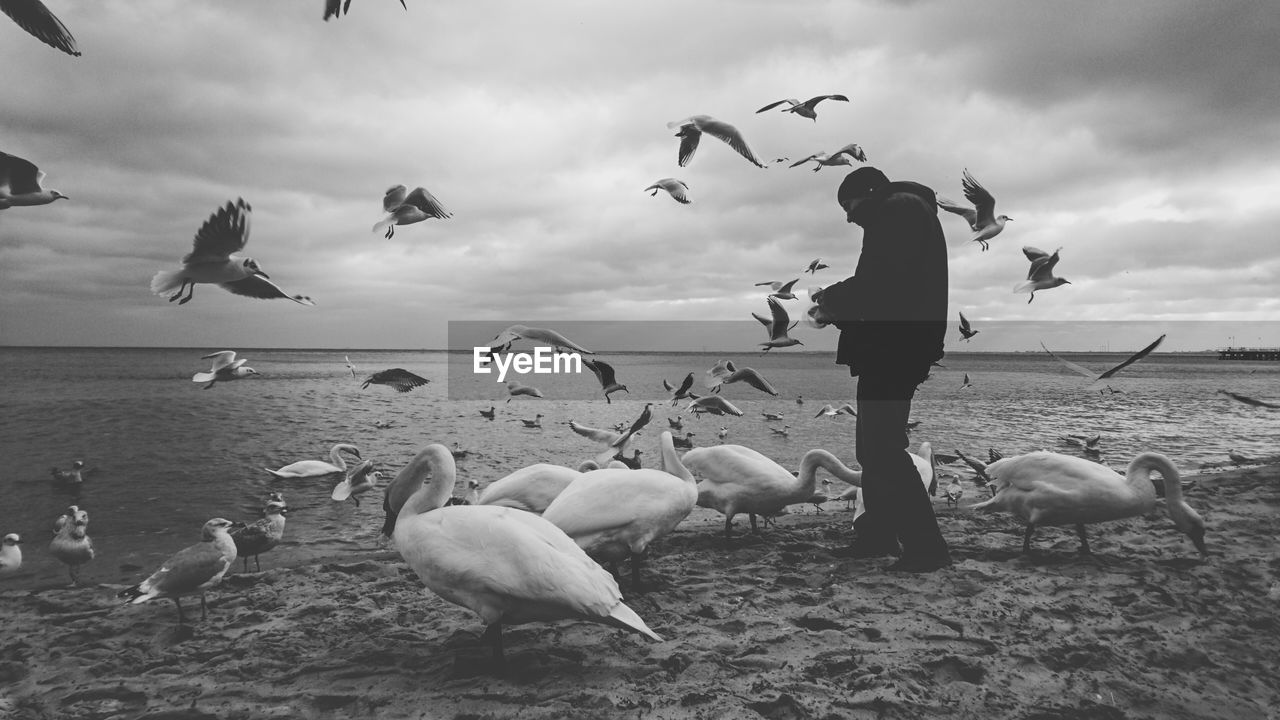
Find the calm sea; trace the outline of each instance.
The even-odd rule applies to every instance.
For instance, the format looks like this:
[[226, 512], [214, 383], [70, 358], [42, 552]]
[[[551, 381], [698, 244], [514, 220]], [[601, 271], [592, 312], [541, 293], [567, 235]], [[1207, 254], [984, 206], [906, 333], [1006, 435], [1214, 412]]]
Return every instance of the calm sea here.
[[[381, 493], [371, 494], [361, 507], [328, 499], [337, 477], [277, 480], [262, 470], [305, 459], [326, 459], [331, 444], [353, 443], [389, 476], [431, 441], [473, 451], [459, 463], [459, 482], [474, 478], [484, 483], [538, 461], [574, 465], [596, 453], [595, 445], [568, 430], [567, 420], [602, 428], [638, 417], [645, 401], [663, 402], [662, 378], [676, 384], [692, 370], [699, 388], [706, 370], [724, 356], [761, 371], [782, 393], [774, 398], [739, 383], [721, 393], [746, 412], [745, 417], [684, 416], [697, 444], [714, 444], [719, 427], [729, 427], [728, 441], [751, 446], [791, 468], [809, 448], [824, 447], [853, 465], [853, 418], [812, 417], [823, 404], [851, 401], [855, 382], [825, 354], [602, 353], [630, 390], [606, 405], [592, 374], [520, 377], [543, 390], [545, 399], [517, 398], [507, 405], [505, 389], [480, 376], [458, 379], [471, 357], [436, 351], [334, 350], [241, 350], [261, 376], [202, 389], [189, 376], [209, 366], [200, 356], [219, 349], [0, 348], [0, 450], [7, 462], [1, 475], [0, 533], [17, 532], [24, 537], [25, 570], [4, 582], [9, 588], [46, 586], [66, 581], [65, 569], [46, 552], [53, 521], [71, 501], [88, 510], [98, 558], [81, 573], [88, 582], [136, 582], [172, 552], [199, 539], [199, 527], [210, 517], [255, 519], [269, 490], [283, 491], [291, 511], [284, 544], [264, 557], [264, 566], [293, 563], [329, 553], [377, 548]], [[1163, 451], [1186, 473], [1226, 465], [1228, 450], [1273, 458], [1280, 450], [1280, 411], [1242, 405], [1215, 391], [1223, 389], [1276, 402], [1280, 397], [1280, 363], [1231, 362], [1201, 355], [1155, 355], [1096, 386], [1042, 354], [950, 354], [915, 396], [913, 445], [926, 440], [941, 452], [959, 449], [985, 459], [989, 447], [1011, 454], [1043, 448], [1075, 453], [1059, 439], [1069, 433], [1101, 436], [1102, 462], [1121, 470], [1139, 450]], [[399, 366], [433, 382], [404, 395], [384, 386], [361, 387], [347, 370], [343, 357], [349, 355], [361, 376]], [[50, 467], [66, 468], [81, 458], [89, 472], [78, 495], [52, 482]], [[656, 436], [678, 410], [662, 403], [641, 445], [647, 465], [656, 460]], [[1102, 370], [1124, 359], [1120, 354], [1073, 354], [1074, 361]], [[782, 411], [791, 436], [776, 436], [760, 414]], [[518, 420], [542, 414], [543, 429], [527, 429]], [[497, 420], [487, 421], [477, 411], [497, 405]], [[966, 372], [974, 386], [960, 389]]]

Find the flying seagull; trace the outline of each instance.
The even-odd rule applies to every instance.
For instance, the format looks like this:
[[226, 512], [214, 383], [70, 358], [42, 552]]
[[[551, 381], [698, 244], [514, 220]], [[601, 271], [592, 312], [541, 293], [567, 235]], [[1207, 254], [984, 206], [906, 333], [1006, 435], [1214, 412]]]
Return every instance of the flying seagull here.
[[683, 380], [681, 384], [678, 388], [674, 387], [664, 378], [662, 381], [663, 388], [672, 394], [672, 398], [671, 405], [676, 405], [679, 400], [688, 398], [692, 399], [697, 397], [689, 393], [693, 383], [693, 372], [689, 372]]
[[972, 329], [969, 321], [960, 311], [959, 316], [959, 331], [966, 342], [981, 331]]
[[1060, 247], [1051, 255], [1037, 248], [1029, 246], [1023, 246], [1023, 253], [1031, 262], [1026, 281], [1014, 287], [1013, 292], [1017, 293], [1027, 291], [1031, 293], [1028, 304], [1034, 299], [1034, 295], [1037, 290], [1045, 290], [1055, 288], [1065, 284], [1071, 284], [1068, 280], [1053, 275], [1053, 270], [1059, 260]]
[[653, 191], [650, 196], [656, 196], [659, 190], [664, 190], [668, 192], [673, 199], [682, 204], [688, 204], [692, 202], [688, 196], [689, 187], [684, 181], [674, 178], [664, 178], [657, 181], [652, 185], [646, 188], [645, 191]]
[[653, 403], [646, 403], [640, 415], [625, 432], [621, 433], [619, 437], [611, 443], [611, 447], [618, 449], [620, 453], [625, 450], [628, 446], [627, 444], [635, 434], [645, 427], [650, 422], [652, 415], [652, 407]]
[[[323, 20], [327, 21], [332, 17], [340, 17], [348, 11], [351, 0], [326, 0]], [[402, 7], [407, 10], [404, 0], [400, 0]]]
[[290, 295], [273, 283], [253, 258], [232, 254], [243, 249], [249, 236], [251, 206], [242, 199], [237, 199], [214, 212], [195, 234], [193, 250], [182, 259], [182, 267], [177, 270], [161, 270], [151, 280], [151, 292], [162, 295], [174, 291], [168, 298], [170, 302], [177, 300], [181, 306], [192, 299], [195, 283], [216, 284], [234, 294], [262, 299], [284, 298], [305, 305], [315, 305], [309, 296]]
[[1280, 409], [1280, 404], [1271, 403], [1263, 401], [1247, 396], [1224, 390], [1218, 390], [1218, 392], [1247, 405], [1276, 409]]
[[1071, 370], [1085, 377], [1089, 378], [1094, 382], [1111, 377], [1128, 366], [1144, 358], [1160, 345], [1167, 335], [1162, 334], [1154, 341], [1119, 364], [1099, 374], [1073, 362], [1067, 360], [1053, 353], [1041, 342], [1042, 348], [1055, 359]]
[[790, 320], [789, 316], [775, 296], [766, 298], [770, 308], [772, 320], [767, 327], [771, 339], [761, 344], [765, 352], [773, 348], [780, 348], [804, 344], [800, 341], [788, 336], [788, 332], [794, 325]]
[[793, 290], [793, 286], [798, 280], [798, 278], [785, 283], [778, 281], [768, 281], [754, 284], [757, 286], [769, 286], [771, 289], [770, 297], [786, 300], [796, 299]]
[[65, 195], [54, 189], [44, 190], [41, 185], [46, 175], [35, 165], [25, 159], [0, 151], [0, 210], [15, 206], [31, 206], [49, 204], [58, 199], [70, 199]]
[[1005, 215], [994, 216], [995, 199], [981, 184], [976, 181], [966, 168], [963, 174], [962, 187], [966, 198], [973, 204], [972, 208], [959, 205], [941, 197], [937, 197], [937, 204], [943, 209], [964, 217], [974, 232], [971, 240], [980, 243], [983, 251], [988, 249], [988, 241], [1000, 233], [1011, 218]]
[[821, 259], [817, 258], [810, 262], [805, 272], [812, 274], [815, 274], [817, 270], [826, 269], [830, 266], [822, 263], [821, 264]]
[[192, 377], [192, 382], [205, 383], [203, 389], [209, 389], [218, 381], [231, 381], [259, 374], [255, 369], [244, 366], [247, 360], [242, 358], [237, 360], [235, 351], [226, 350], [205, 355], [201, 359], [214, 359], [210, 371], [195, 373]]
[[630, 393], [626, 386], [617, 382], [614, 368], [609, 364], [599, 360], [585, 359], [584, 363], [595, 375], [601, 385], [605, 395], [607, 403], [611, 403], [610, 394], [619, 390]]
[[70, 55], [79, 57], [81, 53], [77, 48], [75, 39], [63, 23], [39, 0], [0, 0], [0, 9], [22, 28], [30, 34], [48, 45]]
[[666, 123], [669, 129], [680, 128], [675, 137], [681, 137], [678, 159], [679, 167], [685, 167], [692, 158], [698, 146], [702, 134], [706, 133], [724, 142], [754, 165], [761, 168], [766, 167], [754, 154], [739, 131], [734, 126], [707, 115], [695, 115], [685, 119]]
[[558, 350], [570, 350], [584, 354], [595, 354], [568, 339], [554, 330], [542, 328], [533, 328], [522, 325], [512, 325], [501, 332], [487, 344], [491, 351], [505, 350], [514, 342], [521, 339], [531, 340], [549, 345]]
[[410, 391], [417, 387], [427, 384], [431, 381], [401, 368], [393, 368], [374, 373], [363, 381], [361, 388], [366, 388], [371, 384], [387, 385], [402, 393]]
[[816, 106], [824, 100], [849, 101], [847, 97], [841, 94], [833, 94], [829, 95], [822, 95], [811, 98], [802, 103], [795, 99], [784, 99], [769, 104], [756, 111], [757, 114], [767, 111], [785, 103], [790, 107], [783, 108], [782, 112], [789, 112], [816, 121]]
[[722, 360], [707, 372], [708, 377], [705, 381], [708, 388], [718, 392], [722, 385], [741, 381], [770, 395], [776, 396], [780, 393], [755, 369], [746, 367], [737, 369], [731, 360]]
[[742, 416], [744, 412], [720, 395], [709, 395], [693, 400], [684, 408], [697, 414], [706, 413], [717, 415], [725, 415]]
[[790, 165], [792, 169], [810, 161], [815, 161], [814, 173], [820, 170], [825, 166], [832, 167], [843, 165], [852, 165], [853, 161], [866, 162], [867, 158], [866, 154], [858, 144], [851, 143], [830, 154], [823, 152], [816, 153]]
[[422, 187], [417, 187], [411, 192], [403, 185], [396, 185], [387, 190], [384, 197], [384, 209], [388, 215], [373, 225], [372, 232], [378, 232], [385, 229], [385, 238], [393, 237], [396, 225], [407, 225], [423, 221], [430, 218], [445, 219], [453, 217], [434, 196]]

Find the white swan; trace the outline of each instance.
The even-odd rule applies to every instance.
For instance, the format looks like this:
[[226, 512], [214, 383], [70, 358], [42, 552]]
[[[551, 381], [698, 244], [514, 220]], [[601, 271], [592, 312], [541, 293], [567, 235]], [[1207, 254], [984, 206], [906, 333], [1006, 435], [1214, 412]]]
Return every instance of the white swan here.
[[1083, 525], [1149, 514], [1155, 508], [1156, 492], [1149, 475], [1152, 470], [1158, 471], [1163, 479], [1168, 512], [1176, 527], [1190, 538], [1202, 555], [1207, 555], [1204, 539], [1205, 525], [1200, 515], [1183, 501], [1179, 474], [1167, 456], [1151, 452], [1142, 453], [1130, 461], [1125, 477], [1107, 467], [1086, 459], [1045, 451], [1001, 459], [987, 466], [986, 470], [997, 489], [992, 499], [970, 506], [977, 510], [1008, 510], [1026, 522], [1023, 551], [1028, 552], [1035, 527], [1043, 525], [1075, 525], [1081, 541], [1080, 553], [1090, 553]]
[[660, 438], [662, 469], [617, 469], [611, 467], [583, 474], [566, 488], [545, 510], [542, 517], [559, 527], [592, 557], [615, 563], [626, 557], [631, 557], [632, 591], [638, 590], [641, 559], [650, 542], [669, 533], [688, 516], [697, 502], [698, 494], [696, 482], [676, 453], [670, 431], [662, 431]]
[[[495, 663], [503, 664], [501, 625], [565, 619], [581, 619], [622, 628], [662, 641], [622, 599], [616, 581], [556, 526], [536, 515], [510, 508], [481, 505], [442, 506], [450, 496], [455, 482], [454, 460], [446, 447], [434, 443], [421, 451], [388, 487], [385, 504], [389, 519], [383, 530], [391, 535], [400, 554], [428, 588], [448, 601], [474, 611], [487, 626], [483, 637], [492, 644]], [[426, 473], [432, 474], [430, 484], [422, 484]]]
[[63, 517], [65, 521], [58, 525], [56, 534], [49, 547], [50, 553], [68, 566], [71, 579], [73, 585], [79, 585], [78, 571], [80, 566], [96, 557], [92, 541], [87, 535], [88, 513], [72, 505]]
[[749, 514], [753, 532], [757, 530], [756, 515], [773, 516], [788, 505], [809, 502], [814, 497], [817, 470], [820, 466], [843, 481], [860, 484], [861, 473], [850, 469], [831, 453], [820, 449], [812, 449], [803, 456], [798, 477], [768, 457], [748, 447], [731, 444], [715, 446], [695, 448], [683, 456], [684, 465], [703, 478], [698, 484], [698, 505], [718, 510], [725, 515], [725, 537], [730, 538], [733, 517], [741, 512]]
[[487, 485], [479, 495], [477, 504], [509, 507], [541, 515], [563, 490], [584, 473], [577, 470], [553, 464], [538, 463], [515, 471]]
[[267, 472], [278, 478], [293, 478], [316, 477], [346, 472], [347, 466], [341, 455], [342, 451], [350, 452], [358, 458], [361, 457], [359, 449], [353, 445], [340, 443], [334, 445], [331, 449], [329, 455], [331, 463], [314, 460], [307, 460], [295, 462], [275, 470], [264, 468]]

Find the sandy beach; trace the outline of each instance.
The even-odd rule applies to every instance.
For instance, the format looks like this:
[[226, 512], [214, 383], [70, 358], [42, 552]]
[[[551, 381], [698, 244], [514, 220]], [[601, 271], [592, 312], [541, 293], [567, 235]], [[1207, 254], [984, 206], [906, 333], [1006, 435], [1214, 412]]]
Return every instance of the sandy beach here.
[[[115, 597], [119, 584], [0, 591], [0, 719], [215, 718], [852, 718], [1275, 718], [1280, 703], [1280, 568], [1280, 465], [1195, 476], [1187, 500], [1206, 517], [1211, 558], [1204, 562], [1163, 513], [1090, 527], [1093, 557], [1079, 557], [1074, 530], [1040, 529], [1030, 557], [1021, 554], [1021, 526], [1011, 515], [968, 512], [982, 492], [969, 486], [958, 510], [935, 500], [941, 526], [953, 548], [954, 568], [923, 575], [886, 573], [883, 561], [843, 559], [852, 516], [843, 503], [798, 507], [762, 533], [724, 540], [718, 513], [698, 508], [672, 535], [652, 547], [643, 594], [622, 585], [628, 603], [666, 640], [660, 643], [584, 621], [507, 627], [507, 674], [490, 674], [478, 618], [427, 591], [394, 551], [382, 547], [291, 568], [264, 554], [262, 572], [236, 573], [209, 595], [209, 619], [180, 629], [170, 600], [126, 607]], [[188, 597], [186, 607], [199, 618], [198, 602]]]

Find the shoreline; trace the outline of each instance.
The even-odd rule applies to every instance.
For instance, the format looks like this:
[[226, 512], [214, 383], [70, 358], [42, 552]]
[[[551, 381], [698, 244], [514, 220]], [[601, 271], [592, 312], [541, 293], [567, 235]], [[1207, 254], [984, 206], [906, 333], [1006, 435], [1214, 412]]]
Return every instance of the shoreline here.
[[[1088, 526], [1093, 557], [1080, 558], [1072, 528], [1038, 528], [1030, 556], [1021, 555], [1021, 524], [1009, 514], [966, 512], [978, 498], [970, 486], [959, 510], [934, 505], [956, 565], [920, 576], [885, 572], [886, 560], [849, 560], [832, 553], [850, 542], [852, 513], [832, 501], [820, 515], [801, 505], [759, 535], [750, 535], [745, 517], [735, 520], [735, 539], [725, 542], [720, 514], [700, 508], [670, 536], [654, 545], [643, 574], [649, 591], [634, 595], [623, 572], [626, 601], [666, 641], [659, 643], [599, 625], [569, 621], [505, 627], [508, 675], [488, 675], [479, 618], [427, 591], [392, 549], [368, 550], [279, 568], [268, 553], [262, 573], [235, 573], [209, 593], [209, 619], [179, 630], [172, 601], [122, 606], [113, 583], [78, 588], [0, 589], [0, 718], [332, 718], [337, 717], [520, 718], [917, 718], [921, 717], [1046, 718], [1266, 718], [1280, 703], [1280, 611], [1280, 539], [1275, 531], [1280, 499], [1280, 465], [1189, 475], [1188, 501], [1205, 516], [1211, 557], [1204, 562], [1165, 514], [1163, 500], [1150, 516]], [[189, 617], [198, 618], [198, 601], [185, 599]]]

